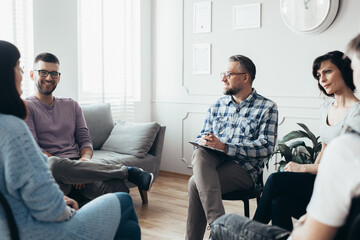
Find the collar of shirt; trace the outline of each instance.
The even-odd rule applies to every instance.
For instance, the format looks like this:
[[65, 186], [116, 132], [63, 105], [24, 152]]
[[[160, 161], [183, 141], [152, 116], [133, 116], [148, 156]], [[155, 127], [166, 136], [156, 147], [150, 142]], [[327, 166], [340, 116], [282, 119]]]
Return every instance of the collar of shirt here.
[[241, 106], [245, 106], [252, 102], [256, 100], [257, 96], [257, 93], [255, 89], [253, 87], [252, 93], [244, 100], [238, 105], [235, 101], [232, 96], [227, 96], [229, 97], [225, 99], [226, 104], [228, 107], [231, 103], [235, 104], [235, 105], [240, 107]]

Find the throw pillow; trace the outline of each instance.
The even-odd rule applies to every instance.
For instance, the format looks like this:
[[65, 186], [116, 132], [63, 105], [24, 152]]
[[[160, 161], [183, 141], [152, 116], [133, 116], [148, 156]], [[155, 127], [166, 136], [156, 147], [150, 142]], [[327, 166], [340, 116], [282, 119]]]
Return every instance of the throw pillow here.
[[99, 150], [109, 136], [114, 126], [114, 123], [112, 118], [110, 104], [108, 103], [98, 103], [100, 104], [95, 104], [83, 105], [81, 106], [91, 138], [94, 150]]
[[109, 138], [105, 142], [101, 149], [103, 150], [112, 151], [119, 153], [134, 155], [138, 157], [144, 157], [150, 149], [160, 128], [159, 124], [155, 122], [143, 123], [131, 123], [124, 121], [119, 121], [115, 126], [110, 134]]

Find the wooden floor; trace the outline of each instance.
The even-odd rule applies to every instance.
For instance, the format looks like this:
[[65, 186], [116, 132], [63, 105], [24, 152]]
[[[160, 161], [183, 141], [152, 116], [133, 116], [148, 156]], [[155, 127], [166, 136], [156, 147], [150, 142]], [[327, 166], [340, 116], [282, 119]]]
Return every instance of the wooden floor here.
[[[190, 176], [183, 175], [161, 171], [158, 177], [154, 183], [151, 190], [148, 194], [149, 203], [145, 205], [141, 204], [141, 199], [137, 188], [132, 188], [130, 193], [132, 197], [139, 220], [141, 228], [143, 240], [181, 240], [185, 239], [185, 233], [187, 213], [188, 204], [187, 195], [187, 183]], [[226, 213], [234, 213], [243, 215], [243, 205], [242, 201], [224, 201]], [[256, 200], [250, 200], [250, 217], [252, 217], [256, 209]], [[204, 239], [208, 239], [209, 231], [206, 231]]]

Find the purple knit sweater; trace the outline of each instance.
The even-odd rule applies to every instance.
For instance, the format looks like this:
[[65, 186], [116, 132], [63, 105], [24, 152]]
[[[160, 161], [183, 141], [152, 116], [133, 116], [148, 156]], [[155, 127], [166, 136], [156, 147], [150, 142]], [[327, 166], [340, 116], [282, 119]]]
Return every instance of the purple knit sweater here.
[[54, 156], [70, 158], [79, 158], [81, 149], [86, 148], [92, 148], [92, 144], [89, 133], [81, 108], [77, 102], [69, 98], [54, 98], [54, 102], [50, 105], [44, 103], [34, 97], [30, 97], [25, 100], [28, 108], [28, 116], [25, 121], [39, 146], [43, 152], [47, 152]]

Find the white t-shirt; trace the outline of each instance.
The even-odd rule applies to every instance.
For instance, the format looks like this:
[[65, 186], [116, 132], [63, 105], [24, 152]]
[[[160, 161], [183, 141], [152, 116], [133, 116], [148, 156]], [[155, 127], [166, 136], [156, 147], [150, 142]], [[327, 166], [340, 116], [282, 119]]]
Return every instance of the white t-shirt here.
[[345, 134], [333, 140], [327, 147], [322, 158], [318, 171], [311, 200], [307, 208], [307, 211], [309, 215], [318, 221], [328, 226], [339, 227], [344, 224], [350, 208], [352, 199], [353, 198], [360, 195], [360, 136], [355, 134]]

